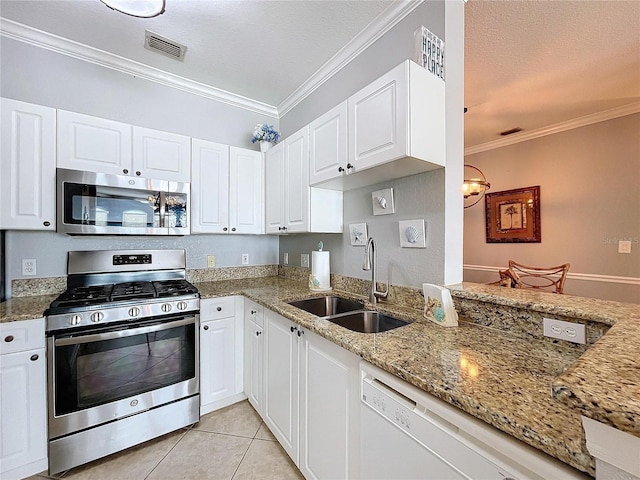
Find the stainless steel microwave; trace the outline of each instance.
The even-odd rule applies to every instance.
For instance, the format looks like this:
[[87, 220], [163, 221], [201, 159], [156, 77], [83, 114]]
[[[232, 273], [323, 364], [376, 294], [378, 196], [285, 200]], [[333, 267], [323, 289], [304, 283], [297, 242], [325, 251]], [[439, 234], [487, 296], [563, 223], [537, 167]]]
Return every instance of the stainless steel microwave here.
[[57, 168], [57, 231], [73, 235], [83, 234], [91, 235], [189, 235], [190, 209], [190, 183], [185, 183], [128, 176], [79, 171]]

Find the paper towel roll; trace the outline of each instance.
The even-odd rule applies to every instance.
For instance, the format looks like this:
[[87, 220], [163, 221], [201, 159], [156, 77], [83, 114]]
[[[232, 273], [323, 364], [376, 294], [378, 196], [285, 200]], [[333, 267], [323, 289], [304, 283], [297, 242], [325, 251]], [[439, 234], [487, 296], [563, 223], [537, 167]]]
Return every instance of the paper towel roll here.
[[311, 290], [320, 291], [324, 291], [331, 290], [330, 281], [330, 251], [312, 251], [312, 269], [310, 285]]

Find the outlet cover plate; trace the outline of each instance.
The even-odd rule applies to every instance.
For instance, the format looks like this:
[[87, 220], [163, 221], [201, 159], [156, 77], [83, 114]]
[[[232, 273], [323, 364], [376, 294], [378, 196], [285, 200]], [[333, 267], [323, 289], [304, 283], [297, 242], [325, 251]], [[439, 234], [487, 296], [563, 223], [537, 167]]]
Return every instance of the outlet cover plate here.
[[242, 253], [242, 265], [248, 265], [249, 263], [249, 255], [248, 253], [244, 253], [243, 255]]
[[309, 254], [301, 254], [301, 267], [305, 267], [308, 268], [309, 266]]
[[558, 339], [564, 340], [575, 343], [582, 344], [586, 344], [586, 337], [585, 326], [584, 324], [569, 322], [548, 318], [543, 318], [543, 332], [545, 336]]
[[216, 264], [215, 255], [207, 255], [207, 268], [214, 268]]
[[25, 276], [35, 276], [37, 271], [36, 268], [36, 259], [23, 259], [22, 262], [22, 275]]

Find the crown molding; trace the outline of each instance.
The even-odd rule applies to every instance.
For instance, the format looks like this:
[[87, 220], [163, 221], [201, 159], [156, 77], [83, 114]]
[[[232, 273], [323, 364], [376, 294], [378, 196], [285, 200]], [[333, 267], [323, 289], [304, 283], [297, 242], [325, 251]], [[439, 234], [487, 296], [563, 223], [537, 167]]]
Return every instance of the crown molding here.
[[282, 102], [278, 106], [278, 111], [281, 117], [287, 113], [337, 73], [361, 53], [422, 4], [426, 0], [396, 0], [393, 5], [380, 14], [362, 31], [340, 50]]
[[274, 118], [279, 118], [276, 107], [245, 97], [148, 66], [144, 64], [52, 34], [0, 17], [0, 36], [6, 37], [61, 54], [151, 81], [196, 95]]
[[[567, 279], [589, 281], [595, 282], [612, 283], [634, 285], [640, 285], [640, 278], [636, 277], [627, 277], [597, 274], [577, 273], [567, 272]], [[488, 272], [498, 272], [505, 269], [505, 267], [464, 264], [463, 268], [466, 270]]]
[[605, 121], [640, 112], [640, 101], [629, 104], [562, 122], [534, 130], [516, 134], [493, 141], [465, 148], [464, 155], [470, 155], [514, 144], [573, 129]]

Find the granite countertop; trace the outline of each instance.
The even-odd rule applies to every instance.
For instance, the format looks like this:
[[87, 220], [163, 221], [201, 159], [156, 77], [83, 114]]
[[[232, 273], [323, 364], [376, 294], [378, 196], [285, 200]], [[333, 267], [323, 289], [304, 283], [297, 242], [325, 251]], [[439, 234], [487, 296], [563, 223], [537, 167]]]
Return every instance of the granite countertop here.
[[[507, 433], [591, 475], [595, 474], [594, 460], [587, 451], [580, 418], [582, 414], [640, 437], [640, 370], [632, 359], [633, 345], [640, 345], [640, 308], [634, 305], [471, 284], [463, 284], [451, 290], [454, 299], [469, 299], [526, 309], [534, 308], [546, 313], [602, 322], [612, 326], [606, 334], [587, 350], [547, 339], [520, 339], [495, 329], [477, 325], [462, 318], [458, 328], [445, 328], [424, 320], [420, 309], [379, 304], [376, 309], [410, 321], [410, 325], [379, 334], [365, 334], [350, 331], [287, 304], [288, 301], [313, 296], [306, 284], [281, 277], [262, 277], [245, 279], [195, 283], [203, 299], [232, 295], [243, 295], [360, 356], [365, 360]], [[0, 322], [38, 318], [56, 296], [46, 296], [14, 298], [0, 304]], [[339, 295], [362, 300], [366, 298], [336, 290]]]

